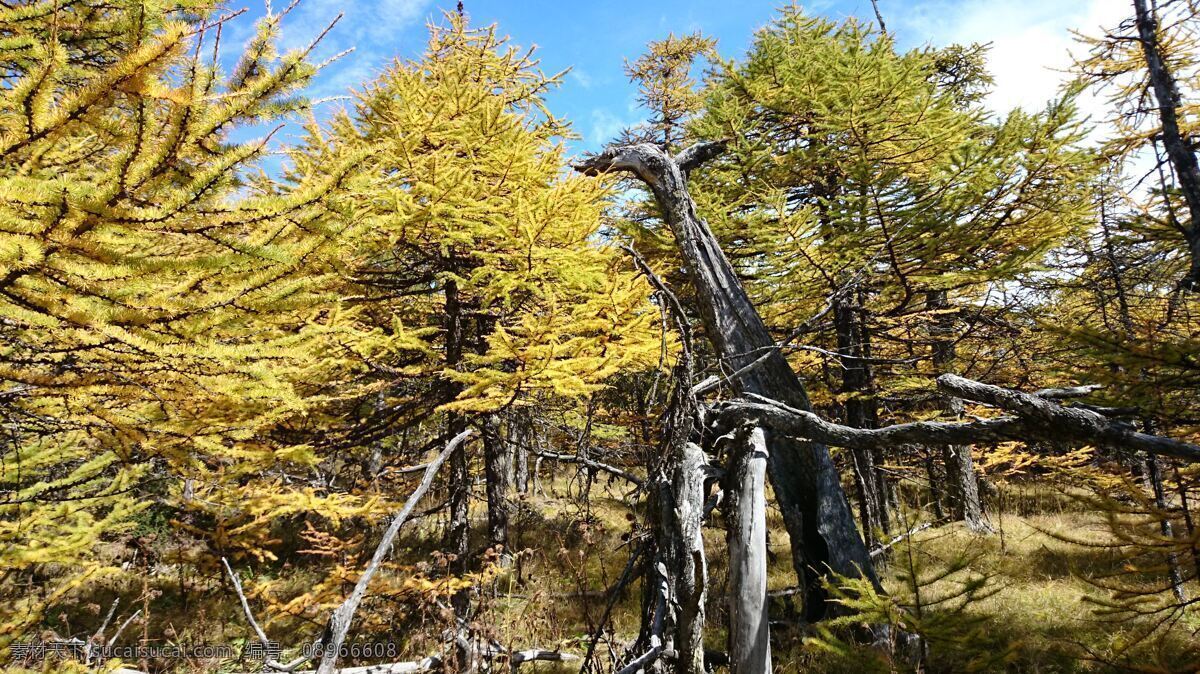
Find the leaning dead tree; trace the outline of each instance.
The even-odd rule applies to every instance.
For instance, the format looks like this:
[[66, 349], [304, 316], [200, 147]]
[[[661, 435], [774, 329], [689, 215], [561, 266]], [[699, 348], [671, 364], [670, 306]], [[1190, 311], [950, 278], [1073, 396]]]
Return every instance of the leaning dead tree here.
[[[796, 409], [811, 410], [808, 394], [775, 343], [707, 223], [698, 216], [687, 186], [688, 173], [725, 151], [723, 142], [701, 142], [673, 156], [652, 143], [612, 147], [575, 165], [575, 169], [588, 175], [630, 172], [649, 186], [665, 221], [674, 234], [694, 290], [704, 329], [723, 365], [733, 388], [742, 395], [762, 395]], [[834, 606], [828, 601], [820, 580], [830, 572], [855, 577], [865, 575], [878, 585], [868, 552], [857, 529], [836, 468], [825, 445], [772, 433], [767, 436], [769, 476], [792, 543], [793, 565], [805, 591], [805, 615], [810, 620], [819, 620]]]

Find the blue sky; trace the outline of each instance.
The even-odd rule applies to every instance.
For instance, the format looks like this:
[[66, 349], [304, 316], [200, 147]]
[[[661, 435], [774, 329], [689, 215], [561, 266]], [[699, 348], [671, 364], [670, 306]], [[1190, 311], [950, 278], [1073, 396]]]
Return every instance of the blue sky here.
[[[494, 23], [519, 46], [536, 45], [545, 72], [573, 69], [547, 101], [552, 111], [570, 120], [582, 140], [573, 144], [574, 151], [595, 150], [621, 128], [642, 119], [635, 102], [635, 88], [624, 78], [623, 62], [640, 54], [649, 40], [698, 30], [719, 40], [719, 51], [728, 58], [743, 53], [756, 30], [771, 19], [781, 0], [639, 0], [631, 1], [465, 0], [465, 8], [475, 25]], [[1126, 0], [878, 0], [887, 25], [903, 47], [976, 41], [994, 43], [989, 66], [998, 81], [988, 103], [1000, 113], [1017, 106], [1039, 108], [1056, 90], [1074, 44], [1069, 29], [1095, 33], [1100, 25], [1111, 25], [1132, 11]], [[310, 92], [315, 97], [337, 96], [374, 77], [393, 57], [418, 57], [425, 45], [428, 21], [439, 21], [443, 10], [454, 8], [454, 0], [303, 0], [284, 22], [284, 47], [304, 46], [340, 12], [346, 15], [323, 42], [316, 55], [321, 59], [352, 46], [355, 51], [326, 68]], [[802, 4], [810, 12], [841, 20], [849, 16], [874, 19], [870, 0], [817, 0]], [[228, 8], [249, 10], [226, 28], [226, 45], [242, 45], [250, 33], [254, 19], [265, 12], [264, 0], [231, 0]], [[323, 103], [325, 111], [342, 102]], [[287, 1], [274, 0], [277, 11]]]

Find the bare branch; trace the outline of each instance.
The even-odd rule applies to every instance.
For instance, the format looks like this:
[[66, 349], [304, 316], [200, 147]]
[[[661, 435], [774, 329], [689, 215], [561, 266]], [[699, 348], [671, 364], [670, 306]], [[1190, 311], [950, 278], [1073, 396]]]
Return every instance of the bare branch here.
[[765, 397], [750, 395], [753, 401], [735, 401], [718, 405], [717, 412], [739, 416], [754, 416], [783, 433], [836, 446], [868, 448], [882, 448], [899, 444], [946, 445], [983, 444], [1011, 441], [1046, 441], [1111, 447], [1176, 457], [1191, 462], [1200, 462], [1200, 446], [1180, 440], [1137, 432], [1127, 424], [1113, 421], [1098, 412], [1080, 408], [1069, 408], [1031, 394], [981, 383], [946, 373], [937, 379], [938, 387], [945, 392], [961, 398], [998, 407], [1015, 415], [962, 423], [921, 421], [871, 429], [854, 428], [826, 421], [814, 413], [796, 409]]
[[639, 487], [643, 486], [643, 481], [631, 473], [611, 465], [600, 462], [578, 455], [538, 451], [531, 452], [539, 457], [567, 463], [577, 463], [596, 470], [602, 471], [630, 482]]
[[566, 662], [580, 660], [580, 656], [573, 654], [541, 649], [529, 649], [525, 650], [512, 652], [511, 661], [514, 668], [519, 665], [527, 662], [538, 661], [543, 661]]
[[904, 540], [933, 526], [931, 522], [926, 522], [916, 526], [903, 533], [896, 536], [889, 541], [872, 549], [870, 552], [872, 559], [879, 557], [886, 553], [888, 550]]
[[453, 451], [474, 432], [468, 428], [451, 439], [444, 450], [429, 465], [419, 485], [406, 501], [402, 509], [390, 523], [365, 570], [359, 578], [350, 596], [335, 610], [328, 623], [322, 641], [324, 654], [317, 670], [318, 674], [333, 674], [341, 646], [346, 637], [355, 612], [365, 595], [370, 582], [390, 550], [400, 529], [431, 485], [436, 472]]
[[692, 145], [675, 155], [674, 161], [685, 174], [725, 152], [728, 144], [727, 140], [722, 139], [717, 141], [701, 141]]
[[627, 172], [633, 173], [652, 187], [659, 184], [659, 174], [670, 160], [658, 147], [650, 144], [610, 146], [599, 153], [574, 164], [573, 168], [577, 171], [589, 176], [595, 176], [608, 173]]
[[115, 645], [118, 639], [127, 626], [133, 622], [141, 613], [141, 609], [137, 609], [120, 625], [105, 645], [110, 649]]
[[1100, 384], [1088, 384], [1073, 387], [1053, 388], [1040, 389], [1031, 394], [1041, 398], [1059, 400], [1060, 399], [1084, 397], [1104, 387]]
[[[246, 618], [258, 637], [260, 642], [264, 647], [268, 647], [271, 643], [264, 631], [255, 619], [250, 608], [238, 576], [232, 569], [227, 559], [222, 556], [222, 562], [228, 573], [240, 602]], [[309, 658], [303, 656], [291, 663], [284, 664], [272, 659], [267, 659], [264, 664], [269, 668], [278, 671], [291, 672]]]

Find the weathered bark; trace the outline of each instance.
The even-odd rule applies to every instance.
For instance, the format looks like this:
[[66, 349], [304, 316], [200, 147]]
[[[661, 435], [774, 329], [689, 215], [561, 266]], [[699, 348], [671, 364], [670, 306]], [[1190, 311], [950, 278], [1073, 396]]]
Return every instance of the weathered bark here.
[[[943, 445], [942, 452], [946, 471], [947, 501], [954, 518], [964, 522], [968, 529], [980, 533], [991, 533], [992, 529], [984, 519], [970, 445]], [[932, 360], [935, 371], [939, 373], [950, 373], [956, 356], [955, 339], [955, 317], [947, 312], [950, 307], [945, 290], [935, 290], [928, 293], [927, 308], [932, 311], [946, 312], [935, 317], [932, 331], [936, 338], [932, 346]], [[962, 400], [956, 396], [941, 395], [939, 399], [942, 414], [956, 420], [961, 419], [965, 409]]]
[[704, 659], [703, 636], [707, 582], [707, 570], [702, 533], [702, 527], [706, 493], [704, 488], [706, 460], [703, 451], [694, 443], [686, 442], [681, 453], [673, 462], [669, 499], [664, 499], [666, 521], [662, 531], [673, 537], [660, 542], [663, 562], [667, 572], [674, 626], [673, 650], [678, 654], [675, 671], [681, 674], [704, 674]]
[[509, 544], [509, 513], [510, 507], [508, 495], [510, 489], [509, 474], [509, 445], [501, 436], [498, 422], [493, 415], [488, 415], [480, 422], [483, 428], [482, 437], [484, 453], [489, 543], [494, 549], [507, 557]]
[[995, 443], [1020, 440], [1035, 449], [1037, 442], [1113, 447], [1184, 459], [1190, 462], [1200, 462], [1200, 445], [1161, 436], [1138, 432], [1125, 423], [1113, 421], [1091, 410], [1063, 407], [1053, 402], [1022, 392], [990, 385], [947, 374], [937, 378], [938, 387], [946, 393], [1003, 409], [1016, 415], [960, 423], [946, 422], [914, 422], [873, 429], [858, 429], [832, 423], [807, 410], [800, 410], [760, 396], [752, 396], [754, 402], [734, 401], [719, 404], [715, 411], [735, 418], [756, 417], [778, 432], [838, 446], [886, 447], [907, 443], [930, 445]]
[[1163, 144], [1178, 180], [1178, 187], [1188, 207], [1190, 222], [1180, 223], [1190, 258], [1189, 272], [1180, 283], [1180, 288], [1195, 292], [1200, 291], [1200, 165], [1195, 152], [1195, 140], [1181, 130], [1178, 119], [1181, 99], [1176, 80], [1164, 59], [1158, 33], [1158, 21], [1144, 0], [1134, 0], [1135, 20], [1139, 40], [1148, 71], [1149, 79], [1158, 107]]
[[[695, 427], [697, 400], [691, 392], [692, 365], [690, 347], [690, 330], [683, 322], [682, 310], [671, 295], [684, 343], [684, 351], [674, 371], [672, 397], [664, 417], [664, 439], [660, 461], [653, 462], [648, 480], [655, 495], [653, 499], [659, 510], [655, 532], [656, 566], [666, 585], [668, 596], [664, 615], [665, 632], [661, 633], [664, 650], [676, 654], [675, 671], [681, 674], [704, 674], [703, 636], [708, 578], [702, 531], [705, 510], [707, 459], [702, 449], [690, 440]], [[652, 283], [662, 284], [654, 277]], [[650, 631], [653, 639], [653, 620]]]
[[730, 618], [728, 641], [731, 672], [735, 674], [757, 674], [771, 671], [771, 658], [768, 609], [765, 475], [768, 461], [765, 432], [759, 427], [739, 428], [731, 449], [726, 484], [725, 508], [729, 557], [729, 604]]
[[[724, 150], [720, 143], [699, 143], [673, 158], [660, 148], [646, 144], [615, 147], [576, 165], [576, 169], [589, 175], [617, 172], [631, 172], [649, 185], [687, 265], [705, 331], [728, 372], [742, 372], [731, 382], [741, 393], [765, 395], [806, 411], [811, 408], [805, 389], [783, 357], [707, 224], [699, 218], [686, 184], [687, 172]], [[827, 605], [820, 579], [831, 571], [849, 576], [866, 576], [878, 584], [866, 548], [858, 532], [835, 467], [825, 446], [769, 434], [771, 481], [792, 543], [793, 565], [806, 590], [805, 611], [809, 620], [820, 620], [836, 604]]]

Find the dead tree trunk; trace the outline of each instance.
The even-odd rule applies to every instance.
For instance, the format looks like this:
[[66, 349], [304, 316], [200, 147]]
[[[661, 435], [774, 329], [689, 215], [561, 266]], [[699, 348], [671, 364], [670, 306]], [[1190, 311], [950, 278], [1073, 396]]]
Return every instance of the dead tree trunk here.
[[[673, 157], [655, 145], [643, 144], [613, 147], [576, 165], [576, 169], [589, 175], [631, 171], [649, 186], [667, 224], [671, 227], [688, 268], [705, 331], [739, 392], [766, 395], [805, 411], [811, 408], [805, 389], [780, 352], [707, 224], [699, 217], [686, 185], [686, 173], [723, 151], [722, 143], [700, 143]], [[867, 550], [858, 532], [835, 467], [825, 445], [799, 441], [772, 434], [768, 436], [770, 477], [792, 542], [793, 566], [806, 589], [805, 610], [808, 620], [820, 620], [833, 605], [827, 605], [820, 579], [830, 571], [849, 576], [865, 576], [878, 583]]]
[[[330, 674], [336, 670], [336, 662], [358, 607], [365, 596], [371, 580], [391, 550], [399, 531], [431, 485], [434, 476], [447, 457], [460, 450], [472, 431], [466, 429], [455, 435], [450, 441], [446, 449], [429, 464], [419, 485], [407, 500], [403, 508], [391, 521], [366, 568], [360, 576], [351, 594], [331, 615], [319, 642], [323, 653], [317, 672], [321, 674]], [[266, 642], [265, 636], [254, 621], [243, 596], [243, 607], [248, 618]]]
[[729, 618], [728, 643], [731, 671], [735, 674], [755, 674], [772, 671], [768, 611], [765, 473], [768, 461], [765, 432], [757, 426], [742, 426], [735, 435], [726, 478], [726, 497], [725, 505], [729, 559]]
[[707, 581], [707, 569], [702, 536], [702, 529], [705, 495], [704, 485], [706, 460], [702, 448], [688, 441], [672, 462], [670, 498], [662, 501], [668, 508], [664, 515], [666, 523], [662, 531], [671, 533], [672, 537], [660, 543], [664, 565], [667, 570], [674, 627], [673, 650], [678, 654], [675, 671], [681, 674], [705, 674], [703, 635]]
[[[989, 533], [993, 530], [984, 519], [970, 445], [944, 445], [942, 451], [946, 472], [947, 500], [954, 518], [963, 521], [970, 530], [980, 533]], [[950, 307], [945, 290], [935, 290], [928, 293], [927, 308], [932, 311], [946, 312], [934, 317], [932, 360], [935, 371], [939, 374], [950, 373], [956, 354], [954, 335], [954, 316], [948, 313]], [[954, 419], [960, 419], [964, 411], [962, 399], [953, 396], [939, 395], [939, 400], [943, 414]]]
[[685, 674], [705, 673], [703, 640], [707, 579], [707, 566], [702, 533], [706, 502], [707, 459], [702, 449], [692, 441], [699, 417], [698, 402], [693, 386], [692, 332], [682, 307], [677, 298], [636, 252], [629, 248], [637, 265], [657, 290], [660, 300], [674, 320], [683, 348], [673, 373], [671, 398], [663, 418], [663, 441], [661, 449], [648, 463], [648, 480], [652, 505], [657, 511], [653, 556], [655, 567], [665, 584], [669, 597], [664, 610], [658, 608], [658, 600], [644, 606], [643, 634], [650, 640], [642, 644], [648, 653], [653, 651], [657, 627], [667, 626], [667, 631], [657, 630], [658, 637], [665, 652], [675, 654], [675, 671]]
[[[695, 397], [690, 394], [690, 368], [686, 363], [676, 368], [672, 398], [664, 418], [664, 437], [660, 450], [648, 465], [647, 487], [650, 525], [654, 535], [649, 541], [642, 600], [642, 627], [635, 647], [658, 658], [658, 652], [672, 655], [676, 662], [674, 671], [689, 674], [704, 674], [703, 630], [708, 579], [702, 532], [706, 492], [707, 460], [702, 449], [690, 440], [695, 410]], [[666, 593], [667, 601], [663, 604], [660, 590]]]
[[1190, 259], [1189, 271], [1180, 284], [1180, 288], [1194, 292], [1200, 291], [1200, 165], [1195, 152], [1195, 140], [1181, 130], [1178, 120], [1181, 98], [1175, 77], [1166, 63], [1159, 40], [1157, 19], [1147, 5], [1146, 0], [1134, 0], [1136, 28], [1158, 109], [1164, 147], [1178, 180], [1178, 186], [1188, 207], [1190, 222], [1179, 224], [1185, 239]]

